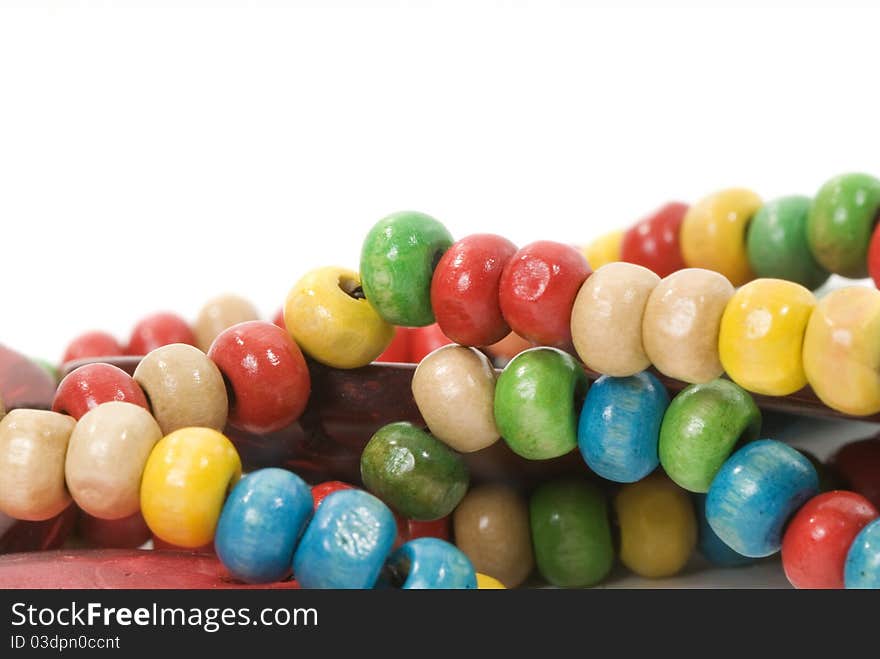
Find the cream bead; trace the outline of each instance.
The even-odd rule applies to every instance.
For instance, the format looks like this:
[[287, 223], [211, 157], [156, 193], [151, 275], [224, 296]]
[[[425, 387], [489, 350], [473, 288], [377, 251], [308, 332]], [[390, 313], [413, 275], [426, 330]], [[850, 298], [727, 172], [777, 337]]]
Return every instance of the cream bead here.
[[104, 519], [120, 519], [134, 514], [140, 510], [140, 484], [146, 462], [154, 446], [163, 437], [159, 425], [149, 413], [141, 407], [130, 403], [114, 401], [97, 406], [81, 417], [72, 433], [67, 451], [65, 470], [67, 485], [71, 495], [79, 507], [92, 516]]
[[76, 423], [72, 417], [48, 411], [24, 409], [17, 409], [12, 411], [0, 421], [0, 511], [16, 519], [30, 521], [42, 521], [56, 516], [70, 504], [71, 499], [65, 485], [64, 464], [69, 438]]
[[259, 320], [259, 315], [256, 309], [248, 300], [236, 295], [226, 294], [209, 300], [201, 309], [193, 325], [193, 330], [198, 348], [207, 353], [216, 337], [226, 329], [241, 322]]
[[155, 349], [143, 358], [134, 373], [134, 378], [142, 388], [150, 403], [153, 414], [164, 435], [185, 427], [201, 427], [222, 430], [226, 422], [228, 411], [228, 402], [225, 384], [217, 366], [199, 349], [185, 344], [173, 344]]
[[642, 319], [646, 303], [651, 293], [661, 280], [656, 274], [644, 267], [630, 263], [614, 262], [603, 266], [594, 272], [583, 284], [575, 300], [571, 317], [571, 327], [574, 346], [579, 356], [586, 366], [597, 372], [617, 377], [625, 377], [641, 372], [651, 364], [644, 349], [642, 339]]
[[721, 319], [727, 303], [734, 294], [734, 288], [723, 275], [709, 270], [690, 268], [673, 273], [662, 280], [654, 289], [648, 299], [642, 321], [642, 340], [648, 358], [659, 371], [672, 378], [692, 383], [705, 383], [721, 375], [723, 370], [719, 355], [718, 342]]
[[500, 438], [494, 418], [495, 373], [487, 357], [476, 349], [452, 344], [439, 348], [424, 358], [415, 371], [412, 382], [413, 395], [420, 412], [433, 435], [454, 449], [461, 452], [472, 452], [488, 447]]

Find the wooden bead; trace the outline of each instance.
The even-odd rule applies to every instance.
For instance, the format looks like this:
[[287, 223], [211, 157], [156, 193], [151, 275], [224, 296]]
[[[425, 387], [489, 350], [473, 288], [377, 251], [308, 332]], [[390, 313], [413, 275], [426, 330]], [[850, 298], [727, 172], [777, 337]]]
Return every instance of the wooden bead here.
[[162, 432], [153, 417], [141, 407], [127, 402], [108, 402], [95, 407], [80, 418], [71, 434], [66, 456], [65, 473], [68, 489], [78, 506], [92, 516], [103, 519], [114, 520], [134, 515], [140, 510], [140, 484], [146, 462], [154, 446], [162, 437]]
[[655, 287], [647, 301], [642, 322], [642, 340], [646, 355], [658, 370], [669, 377], [692, 383], [703, 383], [718, 377], [723, 373], [718, 351], [718, 340], [721, 318], [727, 303], [735, 292], [731, 283], [722, 274], [702, 269], [685, 269], [668, 276]]
[[730, 378], [748, 391], [771, 396], [784, 396], [798, 391], [807, 384], [802, 357], [804, 333], [816, 303], [815, 297], [809, 290], [793, 282], [776, 279], [757, 279], [741, 287], [729, 301], [722, 318], [719, 336], [719, 353], [722, 365]]
[[222, 507], [228, 493], [237, 483], [241, 475], [241, 463], [238, 453], [228, 438], [216, 431], [207, 428], [187, 427], [167, 435], [156, 444], [147, 461], [141, 485], [140, 499], [143, 516], [153, 533], [166, 542], [184, 548], [198, 548], [212, 542]]
[[471, 489], [456, 509], [453, 518], [455, 540], [457, 545], [469, 558], [478, 572], [496, 578], [508, 588], [515, 588], [528, 578], [534, 567], [527, 501], [515, 490], [504, 484], [486, 484]]
[[196, 342], [196, 346], [203, 352], [207, 353], [216, 337], [222, 332], [228, 328], [239, 323], [259, 319], [259, 315], [256, 309], [248, 300], [236, 295], [226, 294], [211, 299], [201, 309], [192, 327]]
[[420, 412], [432, 434], [458, 452], [471, 452], [488, 447], [500, 438], [494, 419], [495, 372], [485, 355], [476, 349], [455, 345], [448, 345], [435, 351], [422, 360], [413, 375], [412, 384], [413, 395]]
[[746, 444], [726, 461], [713, 480], [706, 499], [706, 515], [710, 526], [723, 542], [742, 555], [757, 558], [772, 555], [780, 549], [784, 525], [803, 503], [818, 493], [818, 477], [814, 468], [807, 458], [793, 448], [781, 442], [765, 439]]
[[864, 287], [849, 287], [832, 291], [818, 302], [808, 324], [804, 338], [803, 360], [806, 377], [818, 397], [828, 406], [845, 413], [855, 415], [868, 415], [880, 412], [880, 290]]
[[647, 268], [633, 264], [616, 262], [604, 266], [595, 271], [582, 285], [575, 300], [571, 315], [571, 330], [574, 346], [582, 361], [590, 368], [598, 372], [618, 377], [624, 377], [636, 374], [650, 366], [650, 361], [644, 349], [642, 339], [642, 318], [648, 298], [661, 279]]
[[826, 269], [837, 274], [852, 278], [861, 278], [868, 275], [868, 248], [880, 208], [880, 180], [866, 174], [852, 173], [838, 176], [825, 183], [815, 195], [807, 220], [807, 235], [811, 251], [819, 263]]
[[1, 422], [6, 413], [6, 409], [1, 395], [0, 398], [0, 420]]
[[624, 231], [618, 230], [603, 235], [598, 238], [588, 245], [583, 248], [582, 252], [586, 259], [591, 269], [594, 271], [607, 264], [621, 260], [621, 248], [624, 235]]
[[823, 284], [829, 277], [829, 273], [817, 263], [809, 247], [806, 226], [811, 199], [801, 196], [789, 196], [766, 203], [755, 215], [749, 224], [747, 236], [747, 247], [750, 264], [758, 277], [782, 279], [798, 283], [809, 289], [814, 290]]
[[490, 576], [479, 573], [476, 574], [477, 588], [480, 589], [505, 589], [505, 586], [498, 580]]
[[149, 400], [154, 416], [164, 434], [168, 434], [178, 429], [188, 427], [202, 427], [222, 430], [226, 422], [228, 411], [228, 402], [225, 384], [218, 368], [200, 349], [183, 344], [175, 344], [156, 349], [143, 358], [134, 372], [134, 378], [140, 385]]
[[852, 543], [848, 552], [844, 566], [844, 580], [846, 589], [880, 589], [880, 518], [865, 526], [856, 537]]
[[70, 496], [65, 485], [64, 472], [64, 462], [69, 439], [76, 423], [71, 417], [53, 412], [27, 409], [17, 409], [8, 413], [0, 423], [0, 512], [18, 520], [43, 521], [58, 515], [70, 504]]
[[580, 587], [594, 585], [603, 579], [613, 567], [614, 552], [605, 496], [595, 484], [577, 480], [559, 480], [546, 483], [533, 492], [530, 502], [530, 523], [537, 567], [542, 575], [550, 584], [561, 587]]
[[680, 239], [684, 261], [689, 267], [713, 270], [727, 277], [734, 286], [740, 286], [755, 277], [749, 263], [746, 247], [746, 230], [749, 222], [762, 205], [762, 199], [753, 192], [745, 189], [727, 189], [708, 196], [692, 206], [685, 215], [681, 228]]
[[477, 584], [475, 569], [468, 557], [454, 545], [436, 538], [423, 537], [407, 542], [392, 554], [386, 565], [388, 569], [402, 589], [477, 589]]
[[659, 578], [673, 576], [683, 569], [693, 553], [697, 539], [697, 525], [693, 504], [688, 494], [661, 473], [656, 472], [641, 481], [623, 486], [615, 497], [614, 506], [620, 529], [620, 557], [623, 564], [638, 575], [649, 578]]
[[661, 425], [658, 449], [661, 464], [666, 472], [678, 485], [692, 492], [706, 492], [718, 471], [737, 445], [756, 439], [761, 428], [761, 414], [752, 397], [735, 383], [721, 378], [708, 383], [689, 386], [676, 395], [667, 409]]
[[407, 517], [423, 521], [430, 521], [449, 515], [461, 500], [468, 488], [469, 474], [463, 459], [440, 441], [408, 422], [398, 422], [385, 425], [377, 431], [363, 449], [360, 462], [362, 479], [366, 488]]

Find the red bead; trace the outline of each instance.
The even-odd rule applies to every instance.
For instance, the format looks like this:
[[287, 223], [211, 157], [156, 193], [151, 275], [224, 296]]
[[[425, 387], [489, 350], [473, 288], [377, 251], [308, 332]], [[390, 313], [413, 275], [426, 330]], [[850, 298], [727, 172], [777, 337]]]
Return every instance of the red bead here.
[[387, 348], [376, 358], [375, 362], [392, 363], [410, 363], [410, 333], [408, 328], [400, 327], [396, 327], [393, 339]]
[[428, 521], [420, 521], [407, 518], [395, 513], [395, 518], [397, 525], [398, 532], [395, 540], [394, 549], [411, 540], [423, 537], [433, 537], [448, 541], [450, 540], [450, 518], [447, 516], [436, 520]]
[[59, 385], [52, 403], [52, 411], [69, 415], [78, 420], [88, 411], [103, 403], [117, 401], [132, 403], [150, 411], [149, 405], [142, 389], [132, 377], [117, 367], [103, 363], [94, 363], [80, 366], [68, 374]]
[[4, 533], [0, 532], [0, 554], [50, 550], [60, 548], [75, 527], [79, 511], [76, 505], [71, 504], [56, 516], [46, 520], [37, 522], [27, 521], [17, 521]]
[[272, 319], [273, 324], [277, 326], [286, 331], [286, 325], [284, 319], [284, 312], [283, 308], [277, 310]]
[[68, 346], [63, 356], [62, 363], [89, 358], [121, 356], [125, 354], [123, 348], [113, 336], [105, 332], [93, 331], [82, 334], [74, 339]]
[[315, 511], [326, 497], [335, 492], [344, 490], [357, 489], [353, 485], [340, 481], [328, 481], [312, 486], [311, 491], [313, 502], [313, 507]]
[[864, 496], [876, 507], [880, 510], [880, 438], [875, 437], [849, 443], [839, 449], [830, 461], [848, 488]]
[[227, 328], [215, 339], [208, 353], [231, 387], [229, 423], [245, 431], [256, 433], [266, 433], [279, 430], [299, 418], [306, 406], [310, 391], [310, 377], [305, 360], [299, 348], [286, 331], [271, 323], [260, 321], [249, 321]]
[[426, 356], [438, 348], [454, 342], [442, 332], [438, 324], [435, 323], [424, 327], [410, 328], [407, 329], [409, 336], [409, 357], [408, 361], [412, 363], [418, 363]]
[[581, 286], [591, 272], [585, 257], [574, 247], [550, 241], [539, 241], [521, 248], [506, 265], [501, 276], [499, 292], [501, 310], [507, 323], [520, 336], [539, 345], [566, 347], [571, 343], [570, 318], [574, 300]]
[[818, 495], [809, 501], [792, 517], [784, 536], [782, 547], [782, 560], [786, 576], [795, 588], [844, 588], [844, 564], [852, 541], [862, 528], [880, 514], [877, 510], [865, 497], [852, 492], [837, 490]]
[[80, 511], [78, 523], [78, 535], [92, 547], [101, 548], [117, 548], [121, 549], [138, 548], [151, 538], [151, 532], [140, 512], [125, 518], [110, 520], [101, 519]]
[[195, 345], [195, 337], [189, 324], [181, 317], [173, 313], [161, 312], [146, 317], [137, 323], [132, 331], [127, 350], [129, 355], [145, 355], [157, 348], [171, 344], [180, 343]]
[[499, 300], [499, 283], [504, 266], [516, 252], [516, 246], [501, 236], [490, 234], [476, 234], [464, 238], [453, 244], [444, 254], [434, 271], [431, 288], [431, 302], [435, 317], [444, 334], [453, 341], [463, 345], [476, 346], [490, 345], [500, 340], [509, 333], [510, 329], [502, 315]]
[[661, 207], [653, 213], [638, 222], [625, 232], [621, 247], [621, 260], [648, 268], [662, 278], [676, 271], [686, 267], [680, 247], [679, 236], [681, 224], [688, 209], [688, 205], [678, 202], [670, 202]]

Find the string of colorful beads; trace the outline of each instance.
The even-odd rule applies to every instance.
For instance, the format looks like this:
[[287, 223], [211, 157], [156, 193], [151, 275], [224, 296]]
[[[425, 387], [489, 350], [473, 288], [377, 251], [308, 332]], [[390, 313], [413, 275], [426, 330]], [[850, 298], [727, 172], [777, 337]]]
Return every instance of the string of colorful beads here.
[[723, 274], [737, 287], [757, 277], [789, 280], [810, 289], [817, 289], [833, 273], [850, 278], [871, 277], [880, 287], [880, 237], [876, 226], [880, 207], [880, 180], [866, 174], [850, 173], [833, 178], [822, 185], [813, 199], [802, 196], [783, 197], [765, 203], [751, 190], [732, 188], [713, 193], [690, 207], [678, 202], [666, 204], [625, 231], [616, 231], [603, 236], [583, 249], [594, 270], [609, 262], [622, 261], [644, 266], [662, 277], [687, 267], [709, 269]]
[[[67, 488], [78, 505], [97, 517], [115, 519], [136, 513], [131, 483], [139, 483], [139, 505], [150, 528], [165, 541], [188, 548], [215, 542], [219, 556], [243, 580], [281, 579], [291, 565], [301, 585], [364, 587], [381, 582], [396, 584], [475, 587], [478, 579], [469, 560], [443, 541], [412, 542], [389, 558], [396, 530], [393, 513], [381, 501], [361, 491], [335, 494], [311, 516], [303, 503], [306, 486], [289, 472], [262, 469], [239, 481], [242, 466], [233, 445], [219, 432], [226, 423], [263, 434], [293, 422], [303, 411], [309, 390], [308, 372], [300, 347], [315, 360], [337, 368], [364, 366], [389, 346], [395, 324], [424, 325], [436, 319], [444, 333], [464, 344], [439, 349], [422, 361], [413, 378], [413, 395], [432, 434], [406, 423], [384, 427], [372, 438], [362, 454], [362, 476], [367, 488], [416, 521], [444, 517], [462, 508], [469, 478], [458, 454], [486, 448], [501, 436], [521, 456], [539, 460], [563, 455], [579, 445], [586, 463], [603, 478], [628, 483], [615, 498], [624, 564], [652, 577], [678, 571], [696, 542], [696, 521], [681, 488], [651, 473], [660, 463], [675, 484], [707, 494], [704, 513], [710, 529], [727, 545], [748, 556], [766, 556], [780, 548], [792, 583], [811, 585], [819, 569], [837, 576], [849, 551], [846, 574], [870, 584], [874, 507], [857, 494], [834, 492], [833, 501], [806, 504], [844, 515], [846, 528], [820, 565], [793, 566], [815, 514], [804, 524], [793, 518], [783, 541], [783, 528], [799, 505], [818, 492], [818, 477], [807, 459], [778, 441], [758, 440], [761, 416], [747, 392], [731, 381], [716, 379], [724, 367], [733, 380], [755, 391], [782, 396], [829, 374], [820, 354], [807, 359], [810, 329], [821, 308], [823, 314], [813, 340], [823, 348], [832, 334], [860, 329], [850, 345], [867, 344], [873, 334], [856, 312], [875, 318], [876, 300], [851, 291], [818, 308], [808, 291], [792, 283], [758, 280], [734, 293], [731, 283], [716, 273], [689, 269], [663, 279], [632, 264], [609, 264], [592, 273], [577, 251], [557, 243], [536, 243], [518, 251], [497, 236], [473, 236], [454, 245], [441, 224], [423, 214], [403, 213], [384, 219], [367, 237], [361, 267], [363, 285], [355, 273], [332, 268], [310, 273], [292, 289], [283, 314], [289, 334], [269, 323], [247, 321], [220, 332], [205, 352], [180, 344], [157, 347], [143, 359], [133, 377], [89, 366], [109, 379], [76, 422], [57, 412], [13, 410], [0, 425], [0, 455], [43, 435], [40, 475], [28, 461], [6, 464], [13, 487], [0, 491], [0, 510], [39, 517], [63, 510]], [[530, 499], [528, 524], [538, 570], [556, 585], [588, 585], [606, 576], [614, 558], [604, 494], [585, 482], [553, 482], [539, 489]], [[557, 347], [539, 347], [515, 356], [498, 379], [484, 354], [464, 345], [485, 345], [512, 330], [534, 342], [573, 348], [587, 365], [605, 374], [587, 393], [587, 378], [573, 357]], [[667, 557], [640, 551], [660, 530], [642, 522], [645, 499], [664, 498], [666, 514], [680, 521]], [[671, 363], [691, 385], [670, 403], [663, 388], [645, 368], [660, 361], [685, 335], [691, 359]], [[875, 364], [866, 376], [860, 354], [850, 355], [851, 390], [878, 385]], [[768, 376], [759, 359], [776, 349], [786, 351], [784, 367]], [[840, 395], [854, 410], [870, 409], [875, 392]], [[653, 320], [669, 336], [651, 349], [646, 324]], [[127, 468], [110, 478], [92, 478], [120, 460]], [[581, 546], [574, 561], [559, 552], [571, 542]], [[77, 374], [93, 395], [101, 380]], [[467, 299], [467, 315], [453, 303]], [[53, 408], [72, 410], [61, 398]], [[438, 575], [460, 575], [447, 583]]]

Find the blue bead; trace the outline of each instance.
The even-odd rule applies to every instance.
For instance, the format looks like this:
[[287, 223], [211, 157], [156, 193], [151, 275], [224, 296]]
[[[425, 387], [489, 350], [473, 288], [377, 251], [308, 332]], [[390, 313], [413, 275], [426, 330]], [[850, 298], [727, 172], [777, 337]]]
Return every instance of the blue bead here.
[[424, 537], [415, 539], [404, 544], [389, 559], [389, 566], [392, 572], [406, 576], [402, 589], [475, 589], [477, 585], [475, 570], [471, 562], [463, 552], [450, 543], [437, 538]]
[[632, 376], [622, 378], [602, 376], [589, 388], [580, 416], [578, 430], [578, 445], [585, 462], [598, 475], [609, 480], [625, 483], [636, 482], [654, 471], [659, 464], [658, 451], [659, 432], [664, 413], [670, 401], [666, 390], [656, 377], [646, 371]]
[[390, 553], [397, 534], [396, 522], [390, 509], [376, 497], [364, 491], [351, 489], [333, 492], [323, 500], [306, 530], [294, 555], [293, 562], [294, 577], [303, 588], [317, 588], [362, 589], [374, 587], [385, 561]]
[[701, 554], [710, 562], [721, 567], [738, 567], [753, 563], [754, 559], [741, 555], [723, 542], [712, 529], [707, 520], [705, 508], [706, 494], [696, 494], [695, 500], [698, 523], [698, 548]]
[[850, 589], [880, 589], [880, 519], [877, 519], [864, 527], [852, 542], [845, 561], [844, 574], [845, 588]]
[[806, 457], [790, 446], [774, 440], [759, 440], [745, 445], [728, 458], [714, 478], [707, 494], [706, 513], [709, 524], [722, 541], [739, 553], [752, 558], [768, 556], [780, 550], [783, 528], [790, 516], [808, 499], [818, 493], [818, 478], [816, 470]]
[[233, 576], [248, 583], [264, 583], [282, 580], [289, 572], [291, 560], [299, 537], [312, 513], [312, 500], [309, 486], [298, 476], [284, 469], [267, 468], [253, 472], [239, 481], [226, 501], [220, 516], [215, 536], [215, 549], [220, 560]]

